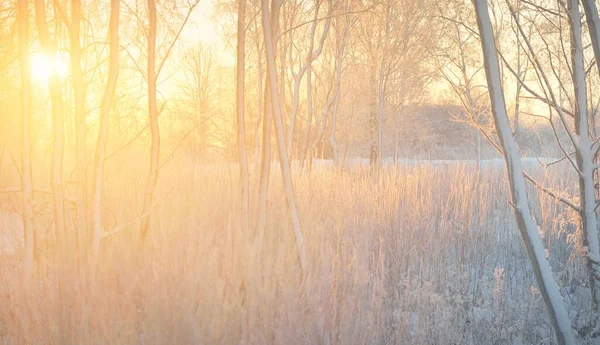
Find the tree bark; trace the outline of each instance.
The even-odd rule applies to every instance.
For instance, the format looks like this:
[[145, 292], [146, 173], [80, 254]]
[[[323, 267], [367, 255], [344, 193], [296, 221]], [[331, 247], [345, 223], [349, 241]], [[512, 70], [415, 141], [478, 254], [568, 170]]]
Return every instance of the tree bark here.
[[[64, 191], [62, 171], [63, 167], [64, 143], [64, 123], [62, 91], [62, 87], [59, 75], [55, 71], [51, 71], [48, 82], [48, 86], [52, 105], [52, 118], [53, 136], [51, 178], [51, 186], [52, 192], [55, 235], [59, 254], [62, 258], [67, 255], [67, 242], [66, 225], [64, 201]], [[38, 30], [41, 43], [44, 53], [53, 61], [58, 58], [56, 47], [56, 43], [51, 39], [45, 16], [45, 6], [43, 0], [35, 0], [35, 7], [36, 23]]]
[[378, 124], [378, 119], [376, 106], [377, 102], [377, 98], [376, 73], [376, 68], [372, 63], [369, 69], [369, 96], [370, 100], [369, 104], [369, 108], [370, 144], [370, 155], [369, 157], [371, 167], [377, 164], [378, 158], [377, 146]]
[[[271, 163], [271, 142], [272, 116], [271, 96], [270, 87], [270, 82], [267, 70], [267, 75], [265, 79], [264, 104], [263, 102], [265, 116], [263, 122], [261, 160], [261, 166], [259, 188], [258, 206], [257, 227], [257, 240], [261, 243], [266, 225], [268, 206], [268, 191]], [[272, 3], [270, 15], [272, 27], [267, 29], [271, 30], [272, 37], [277, 37], [278, 31], [279, 14], [281, 3], [279, 0], [273, 0]], [[277, 47], [276, 40], [272, 40], [271, 45], [273, 52], [277, 51]], [[265, 41], [265, 52], [268, 46]]]
[[101, 243], [103, 234], [101, 214], [102, 200], [102, 191], [104, 167], [106, 156], [106, 144], [108, 137], [110, 112], [119, 72], [119, 47], [118, 36], [120, 4], [120, 0], [111, 0], [111, 7], [108, 38], [109, 44], [109, 65], [107, 82], [101, 105], [100, 114], [100, 119], [95, 161], [93, 193], [92, 202], [92, 234], [90, 266], [90, 281], [93, 286], [97, 269]]
[[248, 164], [246, 149], [245, 121], [244, 108], [245, 61], [245, 22], [246, 0], [238, 0], [237, 49], [237, 82], [236, 86], [237, 100], [237, 132], [238, 148], [240, 171], [241, 193], [241, 221], [242, 229], [246, 232], [248, 228], [249, 214], [249, 187]]
[[[299, 107], [300, 87], [303, 77], [307, 72], [310, 73], [312, 62], [318, 58], [322, 52], [325, 40], [327, 36], [330, 27], [331, 15], [334, 6], [331, 0], [329, 2], [329, 8], [324, 28], [318, 43], [318, 47], [314, 50], [314, 40], [317, 26], [319, 22], [317, 19], [321, 3], [321, 0], [316, 0], [315, 9], [311, 30], [309, 48], [306, 56], [299, 69], [297, 74], [294, 74], [294, 79], [293, 106], [289, 122], [287, 134], [287, 148], [290, 155], [293, 155], [293, 140], [295, 129], [296, 118]], [[307, 88], [307, 93], [310, 92]], [[306, 82], [308, 86], [310, 83]]]
[[17, 10], [19, 37], [19, 62], [21, 82], [21, 108], [22, 162], [21, 182], [22, 194], [22, 216], [24, 228], [24, 251], [22, 277], [22, 286], [27, 292], [30, 288], [34, 264], [35, 237], [34, 228], [33, 197], [31, 155], [31, 95], [30, 72], [28, 32], [28, 17], [29, 17], [27, 0], [19, 0], [17, 3]]
[[[585, 72], [583, 64], [583, 59], [580, 22], [576, 22], [574, 56], [577, 61], [576, 69], [574, 67], [575, 80], [583, 79], [582, 87], [576, 87], [576, 92], [582, 95], [577, 95], [576, 123], [580, 123], [576, 129], [582, 140], [578, 151], [585, 150], [577, 156], [578, 165], [580, 158], [585, 165], [579, 165], [583, 173], [580, 178], [580, 190], [586, 190], [585, 196], [579, 195], [582, 202], [582, 217], [585, 233], [584, 245], [588, 246], [588, 267], [590, 274], [590, 283], [592, 287], [592, 298], [594, 310], [599, 310], [600, 288], [600, 248], [597, 226], [597, 219], [595, 215], [595, 192], [593, 175], [595, 158], [598, 152], [593, 152], [590, 138], [586, 104], [587, 100], [585, 85]], [[594, 0], [582, 0], [594, 52], [598, 72], [600, 75], [600, 20]], [[578, 20], [580, 13], [572, 20]]]
[[506, 163], [513, 206], [517, 223], [519, 229], [532, 265], [535, 277], [549, 314], [559, 344], [576, 344], [567, 311], [560, 294], [559, 287], [555, 280], [535, 221], [531, 213], [528, 202], [520, 154], [512, 133], [507, 113], [501, 85], [500, 70], [494, 36], [488, 12], [487, 0], [474, 0], [474, 4], [481, 41], [487, 82], [491, 101], [495, 127], [499, 137]]
[[158, 121], [157, 96], [157, 87], [156, 82], [157, 78], [156, 67], [156, 11], [155, 0], [147, 0], [148, 10], [148, 23], [149, 27], [148, 31], [147, 54], [148, 59], [147, 64], [148, 98], [149, 116], [151, 132], [150, 164], [143, 204], [143, 218], [141, 222], [141, 243], [143, 244], [148, 234], [150, 223], [150, 216], [149, 212], [152, 204], [155, 189], [158, 178], [160, 147], [160, 131]]
[[[352, 24], [347, 13], [346, 16], [344, 29], [340, 45], [337, 50], [334, 94], [334, 98], [332, 112], [332, 118], [329, 139], [329, 141], [332, 147], [334, 162], [337, 166], [339, 162], [339, 151], [336, 136], [336, 132], [338, 109], [339, 102], [341, 91], [341, 79], [345, 48], [350, 29]], [[345, 8], [346, 12], [349, 12], [349, 2], [347, 2]]]
[[[305, 246], [295, 201], [290, 165], [285, 143], [283, 123], [283, 118], [281, 111], [279, 98], [276, 87], [270, 87], [271, 102], [275, 123], [280, 165], [286, 198], [286, 202], [290, 213], [295, 236], [299, 259], [303, 274], [307, 273], [307, 260]], [[270, 29], [271, 25], [269, 14], [269, 7], [268, 0], [262, 0], [262, 12], [263, 32], [265, 40], [267, 63], [267, 73], [269, 80], [269, 84], [273, 86], [277, 85], [276, 69], [274, 52], [272, 43], [274, 38]]]
[[87, 211], [86, 202], [86, 151], [85, 100], [86, 94], [81, 66], [80, 28], [81, 20], [81, 4], [80, 0], [72, 0], [70, 32], [70, 40], [71, 70], [73, 81], [74, 103], [75, 109], [76, 153], [76, 226], [78, 246], [78, 253], [80, 261], [86, 254], [87, 227], [86, 220]]

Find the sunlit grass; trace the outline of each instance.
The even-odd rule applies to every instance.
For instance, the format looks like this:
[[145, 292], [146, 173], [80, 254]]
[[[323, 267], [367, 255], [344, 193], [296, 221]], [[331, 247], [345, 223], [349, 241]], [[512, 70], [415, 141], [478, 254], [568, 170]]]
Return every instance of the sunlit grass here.
[[[400, 166], [383, 169], [377, 178], [368, 167], [338, 168], [315, 165], [310, 173], [294, 170], [295, 189], [310, 261], [308, 276], [302, 279], [277, 167], [274, 163], [267, 230], [261, 252], [245, 240], [254, 236], [239, 231], [237, 166], [226, 164], [204, 164], [181, 154], [161, 171], [149, 244], [138, 251], [136, 223], [104, 241], [101, 256], [99, 286], [90, 294], [74, 272], [59, 269], [50, 235], [37, 269], [32, 333], [38, 341], [65, 342], [65, 337], [78, 343], [145, 344], [233, 344], [244, 338], [255, 344], [327, 343], [338, 344], [409, 343], [414, 344], [463, 343], [468, 336], [487, 344], [494, 338], [509, 341], [523, 334], [534, 343], [541, 333], [551, 335], [540, 298], [532, 293], [533, 278], [509, 205], [503, 169], [484, 169], [479, 183], [474, 164]], [[132, 157], [111, 162], [107, 168], [104, 204], [105, 229], [133, 222], [140, 212], [147, 162]], [[556, 262], [564, 262], [571, 251], [558, 231], [573, 232], [565, 210], [545, 195], [532, 204]], [[2, 287], [3, 305], [1, 317], [2, 343], [14, 343], [18, 331], [16, 294], [19, 266], [14, 261], [3, 261], [0, 274], [8, 278]], [[568, 267], [555, 265], [559, 279], [574, 280], [581, 272], [576, 259]], [[36, 224], [38, 231], [49, 231], [49, 217], [40, 215]], [[61, 297], [57, 288], [57, 279], [68, 281]], [[251, 185], [255, 194], [257, 172], [252, 173]], [[91, 309], [82, 308], [84, 299], [91, 300]], [[4, 202], [18, 202], [6, 196]], [[557, 187], [565, 181], [552, 181]]]

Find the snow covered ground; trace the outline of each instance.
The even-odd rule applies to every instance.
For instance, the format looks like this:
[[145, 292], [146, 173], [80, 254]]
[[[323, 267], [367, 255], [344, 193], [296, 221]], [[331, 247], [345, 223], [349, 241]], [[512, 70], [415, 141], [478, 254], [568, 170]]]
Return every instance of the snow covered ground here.
[[[478, 161], [474, 160], [439, 160], [421, 159], [399, 158], [395, 161], [397, 165], [406, 166], [441, 166], [476, 165]], [[530, 168], [541, 167], [545, 164], [556, 162], [559, 158], [543, 157], [523, 157], [521, 160], [526, 168]], [[481, 167], [504, 167], [505, 162], [503, 158], [497, 158], [493, 159], [487, 159], [481, 160]], [[351, 158], [346, 161], [347, 166], [358, 166], [363, 165], [367, 166], [371, 163], [368, 158]], [[321, 166], [329, 166], [334, 164], [333, 159], [315, 159], [312, 163]], [[383, 161], [383, 166], [394, 166], [394, 161], [393, 157], [386, 157]]]

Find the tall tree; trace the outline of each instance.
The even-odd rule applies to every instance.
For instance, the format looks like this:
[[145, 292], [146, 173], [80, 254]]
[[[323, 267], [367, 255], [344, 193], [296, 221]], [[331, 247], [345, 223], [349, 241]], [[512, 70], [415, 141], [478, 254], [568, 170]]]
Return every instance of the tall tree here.
[[[290, 213], [300, 262], [303, 274], [305, 274], [307, 269], [307, 259], [303, 236], [295, 200], [289, 158], [286, 147], [284, 135], [283, 120], [278, 92], [276, 87], [270, 87], [271, 104], [270, 106], [274, 116], [279, 157], [279, 161], [282, 174], [284, 188], [288, 209]], [[268, 0], [262, 0], [262, 12], [263, 32], [265, 40], [267, 64], [267, 73], [269, 85], [274, 86], [278, 85], [276, 71], [275, 56], [272, 42], [275, 38], [272, 35], [271, 27], [276, 23], [271, 23]]]
[[241, 193], [241, 212], [242, 216], [241, 220], [243, 229], [248, 230], [249, 212], [249, 187], [248, 160], [246, 150], [245, 118], [244, 113], [244, 96], [245, 74], [245, 24], [246, 0], [238, 0], [237, 50], [236, 81], [236, 89], [237, 97], [236, 102], [237, 136], [240, 171]]
[[34, 255], [35, 241], [34, 226], [32, 173], [31, 154], [32, 147], [31, 134], [31, 90], [29, 56], [29, 41], [28, 37], [29, 33], [28, 25], [29, 13], [27, 0], [17, 0], [17, 18], [19, 37], [19, 64], [21, 80], [21, 120], [22, 152], [21, 171], [22, 207], [22, 214], [24, 229], [24, 250], [22, 280], [22, 284], [25, 289], [29, 289], [34, 265]]
[[[54, 68], [50, 73], [48, 81], [48, 85], [52, 106], [53, 145], [52, 152], [51, 184], [53, 200], [54, 226], [56, 238], [59, 250], [59, 255], [68, 255], [66, 250], [67, 244], [66, 221], [65, 214], [63, 176], [64, 136], [64, 110], [62, 88], [60, 77]], [[58, 57], [57, 52], [57, 42], [51, 38], [46, 19], [46, 12], [44, 0], [35, 0], [35, 12], [36, 22], [42, 47], [44, 52], [50, 61], [54, 63]]]
[[[539, 83], [542, 87], [541, 94], [531, 89], [507, 63], [507, 67], [526, 91], [548, 106], [551, 114], [556, 113], [558, 117], [558, 122], [567, 135], [568, 145], [572, 146], [574, 152], [567, 152], [557, 132], [551, 115], [548, 120], [554, 132], [555, 140], [563, 155], [578, 176], [578, 201], [572, 201], [562, 197], [557, 199], [572, 208], [578, 214], [583, 235], [583, 243], [586, 249], [584, 256], [587, 263], [592, 299], [592, 309], [597, 308], [600, 291], [600, 244], [598, 236], [598, 221], [596, 213], [597, 200], [595, 187], [597, 178], [595, 172], [598, 167], [596, 160], [600, 146], [598, 139], [592, 139], [593, 129], [590, 125], [590, 118], [588, 109], [587, 80], [587, 71], [584, 60], [581, 19], [578, 0], [571, 0], [566, 3], [559, 3], [557, 8], [548, 12], [562, 21], [564, 11], [567, 11], [570, 47], [568, 55], [564, 45], [563, 30], [556, 30], [564, 61], [559, 61], [558, 66], [552, 60], [548, 63], [543, 63], [540, 55], [548, 51], [549, 47], [535, 49], [534, 44], [525, 32], [524, 28], [517, 14], [520, 9], [507, 2], [510, 13], [532, 62]], [[544, 43], [548, 42], [549, 32], [540, 30], [539, 26], [534, 26]], [[565, 64], [569, 72], [569, 80], [561, 79], [561, 62]], [[564, 93], [572, 111], [563, 107], [561, 98]], [[531, 10], [535, 14], [549, 9], [535, 5]], [[546, 188], [539, 188], [540, 184], [527, 177], [539, 189], [548, 192]], [[600, 337], [600, 332], [594, 331], [591, 335], [596, 338]], [[599, 327], [597, 316], [592, 329]], [[551, 81], [549, 74], [557, 79], [558, 83]], [[589, 14], [593, 21], [593, 11]], [[575, 154], [575, 161], [570, 157]]]
[[102, 191], [104, 171], [104, 167], [106, 156], [106, 145], [108, 137], [110, 112], [112, 105], [119, 72], [119, 24], [120, 0], [111, 0], [111, 9], [108, 33], [109, 51], [109, 58], [108, 75], [106, 85], [101, 104], [100, 113], [98, 139], [97, 138], [93, 186], [92, 209], [92, 233], [90, 265], [90, 282], [94, 285], [95, 273], [97, 268], [101, 242], [103, 233], [101, 214], [102, 208]]
[[[289, 117], [289, 124], [287, 134], [287, 144], [288, 152], [293, 155], [293, 148], [296, 117], [299, 109], [300, 87], [302, 80], [306, 73], [308, 79], [310, 79], [312, 71], [312, 63], [322, 54], [324, 43], [327, 37], [329, 30], [332, 16], [331, 16], [334, 6], [333, 1], [329, 0], [328, 8], [324, 25], [323, 30], [315, 48], [315, 38], [317, 27], [320, 21], [318, 17], [320, 8], [322, 4], [322, 0], [315, 0], [315, 6], [309, 38], [309, 46], [306, 52], [306, 56], [301, 61], [297, 72], [295, 71], [292, 72], [294, 78], [293, 99], [293, 107]], [[311, 102], [311, 92], [312, 84], [307, 81], [307, 102]], [[308, 113], [311, 114], [311, 106], [307, 106]], [[310, 115], [307, 123], [311, 121]]]
[[[256, 230], [258, 241], [262, 241], [262, 237], [266, 226], [268, 207], [268, 190], [270, 177], [271, 159], [271, 132], [273, 119], [271, 102], [270, 81], [267, 68], [267, 75], [265, 83], [264, 100], [263, 104], [264, 108], [264, 115], [262, 133], [261, 158], [260, 176], [259, 179], [257, 228]], [[281, 0], [272, 0], [271, 5], [271, 10], [266, 13], [270, 16], [269, 20], [270, 26], [264, 28], [265, 23], [262, 19], [263, 30], [270, 30], [271, 37], [278, 37], [278, 31], [279, 15], [283, 1]], [[277, 40], [272, 40], [270, 48], [273, 52], [277, 52]], [[268, 3], [266, 7], [261, 1], [261, 11], [268, 10]], [[265, 39], [265, 54], [266, 56], [267, 43]]]
[[76, 152], [76, 212], [77, 217], [76, 222], [79, 254], [83, 257], [85, 252], [87, 236], [87, 226], [86, 218], [87, 214], [86, 199], [86, 138], [87, 134], [85, 125], [86, 113], [85, 107], [86, 89], [84, 85], [81, 63], [80, 29], [81, 25], [81, 0], [71, 0], [71, 18], [69, 27], [70, 37], [71, 72], [73, 80], [73, 97], [75, 110]]
[[[590, 272], [590, 282], [593, 287], [593, 301], [595, 310], [598, 311], [600, 307], [599, 303], [600, 299], [600, 251], [598, 242], [599, 240], [597, 230], [586, 233], [585, 243], [588, 247], [589, 252], [588, 256], [588, 268]], [[592, 0], [582, 0], [591, 41], [595, 57], [598, 75], [600, 75], [600, 20], [595, 2]], [[592, 148], [591, 154], [593, 155], [592, 159], [595, 159], [598, 154], [598, 144], [595, 144]], [[600, 315], [597, 321], [597, 328], [600, 333]]]
[[567, 3], [570, 10], [571, 54], [573, 79], [576, 104], [574, 114], [575, 130], [578, 140], [576, 144], [576, 159], [579, 170], [579, 183], [580, 215], [584, 232], [584, 244], [587, 248], [587, 258], [590, 283], [594, 308], [596, 308], [600, 294], [600, 240], [598, 236], [598, 222], [596, 212], [597, 204], [595, 198], [595, 190], [594, 171], [598, 168], [595, 164], [593, 143], [590, 137], [590, 128], [589, 124], [586, 75], [583, 51], [581, 16], [578, 0], [571, 0]]
[[148, 176], [143, 201], [142, 217], [140, 230], [141, 244], [145, 241], [149, 230], [150, 222], [150, 211], [151, 209], [159, 173], [160, 146], [161, 138], [159, 124], [158, 120], [159, 112], [157, 104], [157, 81], [170, 54], [182, 31], [200, 0], [193, 0], [189, 1], [184, 18], [179, 28], [174, 30], [171, 27], [165, 28], [175, 33], [174, 34], [161, 59], [157, 65], [157, 9], [155, 0], [147, 0], [147, 20], [148, 24], [147, 37], [147, 65], [146, 71], [148, 108], [151, 133], [150, 158], [150, 163]]
[[500, 74], [500, 70], [494, 34], [488, 12], [487, 0], [475, 0], [474, 5], [484, 58], [484, 64], [496, 131], [498, 135], [505, 159], [515, 217], [528, 255], [532, 265], [537, 283], [549, 313], [552, 324], [559, 344], [575, 344], [575, 341], [568, 314], [560, 293], [559, 287], [555, 280], [535, 221], [529, 207], [522, 164], [520, 160], [520, 153], [512, 133], [506, 109]]

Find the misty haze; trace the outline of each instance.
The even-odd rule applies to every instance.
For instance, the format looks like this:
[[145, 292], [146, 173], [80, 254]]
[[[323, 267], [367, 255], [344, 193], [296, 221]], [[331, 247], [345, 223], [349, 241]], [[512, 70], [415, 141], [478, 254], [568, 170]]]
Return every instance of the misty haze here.
[[99, 344], [348, 345], [523, 344], [600, 345], [600, 16], [594, 0], [0, 0], [0, 344]]

